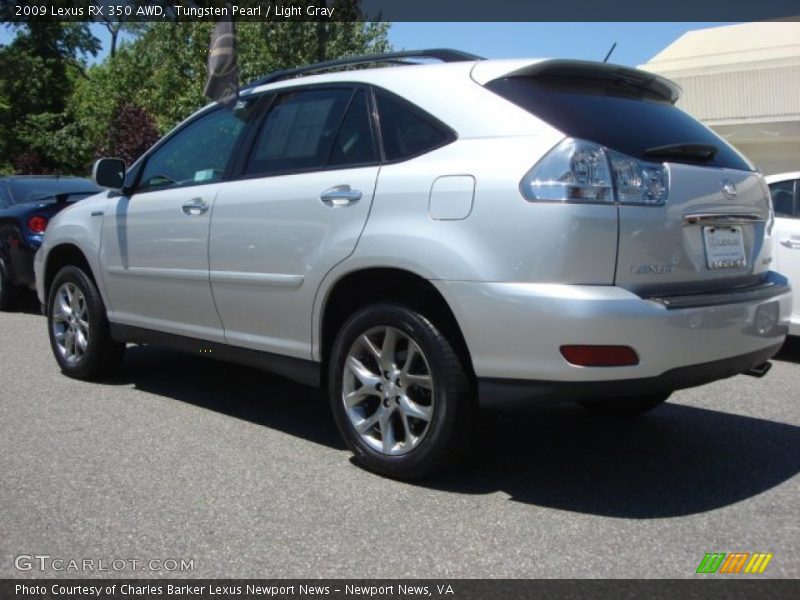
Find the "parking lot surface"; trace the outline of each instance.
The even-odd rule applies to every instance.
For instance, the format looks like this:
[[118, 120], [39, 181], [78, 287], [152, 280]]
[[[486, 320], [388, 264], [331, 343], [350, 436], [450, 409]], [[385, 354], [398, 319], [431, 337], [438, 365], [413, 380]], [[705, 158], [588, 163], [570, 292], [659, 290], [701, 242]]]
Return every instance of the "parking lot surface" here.
[[[339, 439], [324, 397], [319, 392], [255, 370], [150, 347], [131, 347], [116, 378], [102, 383], [84, 383], [61, 376], [49, 350], [45, 320], [31, 308], [0, 315], [0, 577], [116, 576], [239, 577], [526, 577], [691, 577], [706, 552], [771, 552], [774, 556], [762, 577], [800, 577], [800, 339], [786, 346], [764, 379], [741, 376], [673, 395], [672, 402], [642, 417], [625, 419], [592, 416], [572, 404], [525, 407], [482, 415], [469, 462], [453, 474], [422, 484], [401, 483], [375, 476], [354, 465]], [[44, 555], [65, 560], [192, 561], [192, 570], [167, 570], [157, 564], [89, 572], [18, 570], [14, 559], [21, 555]]]

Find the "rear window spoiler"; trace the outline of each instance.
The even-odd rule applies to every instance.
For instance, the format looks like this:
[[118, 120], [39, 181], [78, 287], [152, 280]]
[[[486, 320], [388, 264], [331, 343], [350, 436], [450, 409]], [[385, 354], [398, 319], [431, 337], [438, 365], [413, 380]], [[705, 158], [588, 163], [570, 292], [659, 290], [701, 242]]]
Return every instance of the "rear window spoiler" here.
[[[523, 63], [519, 61], [487, 61], [477, 63], [473, 69], [472, 76], [477, 82], [483, 85], [493, 80], [512, 77], [555, 78], [573, 79], [585, 82], [594, 80], [599, 84], [606, 82], [623, 83], [628, 87], [641, 90], [673, 104], [679, 99], [682, 91], [679, 85], [661, 76], [642, 70], [611, 64], [587, 61], [554, 59]], [[502, 62], [511, 69], [502, 69]]]

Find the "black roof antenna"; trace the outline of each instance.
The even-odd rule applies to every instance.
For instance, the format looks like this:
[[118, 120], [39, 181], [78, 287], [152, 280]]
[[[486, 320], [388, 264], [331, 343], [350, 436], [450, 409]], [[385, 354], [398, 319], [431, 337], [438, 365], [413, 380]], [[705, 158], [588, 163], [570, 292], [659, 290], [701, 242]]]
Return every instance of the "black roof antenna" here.
[[616, 47], [617, 43], [615, 42], [614, 42], [605, 57], [602, 63], [606, 63], [610, 57]]

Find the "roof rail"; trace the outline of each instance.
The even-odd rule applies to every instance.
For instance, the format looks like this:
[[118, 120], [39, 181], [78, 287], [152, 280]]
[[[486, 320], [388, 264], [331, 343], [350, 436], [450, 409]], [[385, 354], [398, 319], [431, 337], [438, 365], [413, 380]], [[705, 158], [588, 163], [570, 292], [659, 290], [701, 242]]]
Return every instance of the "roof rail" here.
[[439, 48], [410, 51], [403, 51], [380, 54], [357, 56], [322, 62], [299, 67], [282, 70], [271, 73], [259, 79], [246, 84], [243, 89], [246, 89], [315, 72], [355, 65], [382, 63], [413, 64], [406, 59], [433, 58], [445, 63], [483, 60], [483, 57], [469, 53], [451, 49]]

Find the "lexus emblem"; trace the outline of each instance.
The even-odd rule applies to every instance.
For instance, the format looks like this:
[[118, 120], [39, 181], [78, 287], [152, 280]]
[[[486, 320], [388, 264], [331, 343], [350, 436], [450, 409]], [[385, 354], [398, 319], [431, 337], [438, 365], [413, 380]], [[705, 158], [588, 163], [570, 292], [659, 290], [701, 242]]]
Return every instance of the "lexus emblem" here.
[[727, 179], [722, 181], [722, 192], [726, 199], [732, 200], [737, 196], [737, 191], [734, 183]]

